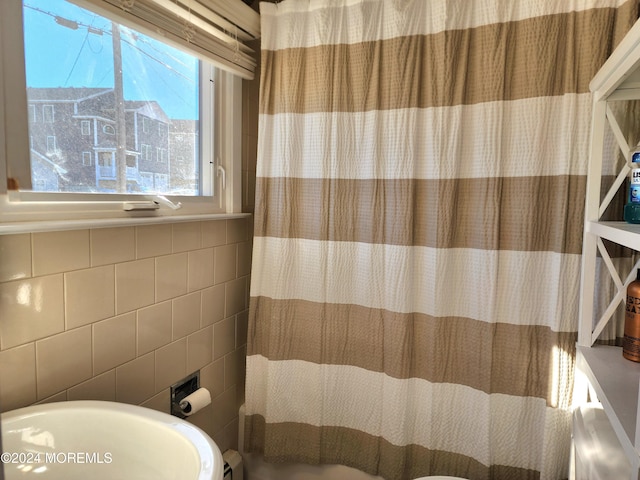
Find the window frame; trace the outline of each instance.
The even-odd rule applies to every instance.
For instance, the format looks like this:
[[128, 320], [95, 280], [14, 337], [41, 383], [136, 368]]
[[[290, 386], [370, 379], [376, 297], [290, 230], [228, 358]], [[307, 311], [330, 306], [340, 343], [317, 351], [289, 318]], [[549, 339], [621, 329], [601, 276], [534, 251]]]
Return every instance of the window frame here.
[[[28, 117], [29, 109], [26, 98], [26, 81], [24, 73], [24, 45], [22, 29], [22, 1], [0, 2], [0, 223], [24, 221], [130, 218], [145, 216], [168, 216], [172, 217], [210, 215], [241, 212], [242, 79], [206, 62], [195, 52], [189, 52], [201, 59], [201, 122], [209, 121], [212, 128], [212, 135], [200, 135], [202, 156], [200, 161], [201, 185], [212, 184], [216, 187], [216, 196], [165, 196], [175, 204], [180, 203], [182, 208], [175, 210], [166, 207], [163, 202], [155, 202], [156, 195], [46, 192], [20, 191], [13, 179], [13, 170], [25, 177], [24, 165], [30, 166]], [[161, 40], [158, 35], [109, 12], [91, 5], [90, 10]], [[130, 202], [144, 202], [157, 205], [159, 209], [130, 212], [124, 209]], [[90, 6], [80, 1], [72, 0], [86, 8]], [[166, 42], [175, 47], [182, 48], [182, 46]], [[13, 118], [10, 123], [5, 118]]]

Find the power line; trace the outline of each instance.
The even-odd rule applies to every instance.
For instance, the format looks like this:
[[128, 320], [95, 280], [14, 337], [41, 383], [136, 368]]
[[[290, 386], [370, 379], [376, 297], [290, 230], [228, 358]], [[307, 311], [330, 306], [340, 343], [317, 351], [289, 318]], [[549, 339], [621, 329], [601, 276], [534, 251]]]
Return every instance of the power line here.
[[[25, 3], [23, 7], [31, 9], [45, 15], [52, 17], [59, 25], [76, 30], [81, 27], [87, 29], [87, 34], [73, 65], [65, 84], [68, 80], [78, 60], [83, 47], [87, 40], [89, 33], [100, 35], [112, 35], [112, 31], [97, 27], [74, 20], [67, 19], [56, 14]], [[136, 44], [132, 43], [128, 40], [122, 39], [122, 41], [138, 51], [153, 61], [157, 62], [169, 71], [187, 80], [194, 84], [193, 78], [185, 75], [166, 62], [145, 51]], [[152, 48], [158, 53], [162, 53], [177, 63], [186, 66], [183, 62], [166, 51], [162, 52], [158, 50], [144, 38], [136, 34], [131, 35], [136, 41], [140, 40], [147, 45]]]
[[85, 44], [87, 43], [87, 41], [89, 34], [89, 30], [87, 30], [87, 32], [74, 61], [74, 62], [64, 83], [66, 87], [68, 82], [76, 66], [81, 54]]

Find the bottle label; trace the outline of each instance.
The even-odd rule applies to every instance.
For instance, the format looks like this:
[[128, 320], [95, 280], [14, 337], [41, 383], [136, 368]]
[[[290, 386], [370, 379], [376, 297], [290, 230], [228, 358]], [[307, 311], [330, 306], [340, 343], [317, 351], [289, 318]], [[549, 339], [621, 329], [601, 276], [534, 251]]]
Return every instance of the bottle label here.
[[631, 170], [631, 177], [629, 197], [629, 203], [635, 203], [640, 204], [640, 168]]
[[625, 322], [623, 342], [623, 356], [628, 359], [636, 362], [640, 362], [640, 298], [633, 295], [627, 295], [626, 302]]

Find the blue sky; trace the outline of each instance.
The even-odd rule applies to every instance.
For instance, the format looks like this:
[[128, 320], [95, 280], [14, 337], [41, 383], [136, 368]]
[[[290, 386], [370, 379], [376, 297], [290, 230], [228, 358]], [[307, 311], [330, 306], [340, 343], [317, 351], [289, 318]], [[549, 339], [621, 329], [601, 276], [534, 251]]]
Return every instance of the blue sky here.
[[[31, 87], [96, 87], [113, 88], [113, 49], [111, 31], [111, 21], [62, 0], [24, 0], [25, 46], [27, 84]], [[149, 37], [136, 34], [132, 35], [128, 29], [122, 29], [122, 46], [124, 95], [126, 100], [157, 100], [170, 118], [179, 119], [198, 119], [198, 96], [197, 87], [191, 79], [197, 78], [197, 61], [194, 57], [155, 41]], [[68, 24], [67, 19], [78, 23], [78, 29], [73, 29], [59, 23]]]

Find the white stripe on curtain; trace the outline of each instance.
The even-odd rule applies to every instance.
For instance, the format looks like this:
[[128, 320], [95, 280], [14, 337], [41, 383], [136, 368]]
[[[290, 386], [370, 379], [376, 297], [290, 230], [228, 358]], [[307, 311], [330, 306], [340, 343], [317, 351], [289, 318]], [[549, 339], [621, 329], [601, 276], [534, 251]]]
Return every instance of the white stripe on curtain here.
[[[447, 383], [433, 383], [420, 379], [399, 379], [353, 366], [337, 365], [321, 365], [297, 360], [275, 361], [256, 355], [248, 358], [247, 368], [254, 373], [246, 394], [251, 397], [266, 398], [286, 393], [287, 401], [268, 403], [269, 422], [295, 422], [319, 426], [334, 426], [350, 428], [386, 438], [389, 442], [399, 446], [415, 444], [431, 449], [453, 452], [475, 458], [487, 465], [495, 463], [535, 469], [543, 451], [542, 443], [529, 440], [542, 436], [550, 421], [563, 421], [558, 409], [547, 406], [544, 399], [498, 394], [487, 394], [466, 386]], [[556, 468], [566, 452], [555, 452]], [[407, 398], [421, 399], [415, 402], [406, 402]]]
[[[390, 1], [380, 3], [375, 0], [340, 0], [329, 3], [324, 0], [310, 0], [302, 2], [285, 2], [271, 5], [265, 3], [260, 10], [264, 20], [262, 48], [272, 50], [291, 48], [306, 48], [329, 43], [339, 43], [348, 44], [392, 38], [400, 31], [407, 35], [430, 34], [448, 30], [473, 28], [503, 22], [505, 18], [516, 21], [538, 16], [580, 11], [596, 8], [614, 8], [623, 5], [627, 0], [528, 0], [524, 1], [498, 0], [467, 1], [454, 3], [423, 1], [406, 2]], [[339, 5], [345, 5], [340, 17], [342, 22], [324, 22], [318, 19], [326, 14], [328, 4], [333, 8]], [[269, 17], [278, 15], [277, 32], [268, 31], [276, 25], [269, 24]], [[382, 25], [378, 24], [379, 19], [384, 19]], [[377, 23], [372, 27], [372, 19]]]
[[[575, 330], [581, 256], [548, 252], [528, 252], [469, 249], [437, 249], [424, 247], [261, 237], [255, 237], [253, 255], [261, 260], [253, 264], [251, 295], [279, 299], [292, 298], [324, 303], [351, 304], [403, 313], [417, 312], [439, 317], [458, 316], [490, 323], [504, 323], [516, 325], [544, 325], [558, 332]], [[540, 280], [554, 278], [564, 286], [561, 290], [555, 282]]]
[[[473, 105], [422, 109], [418, 108], [350, 113], [338, 112], [301, 114], [289, 113], [261, 116], [259, 126], [260, 147], [257, 175], [261, 177], [329, 178], [365, 179], [374, 178], [399, 179], [426, 179], [563, 175], [584, 175], [584, 164], [580, 162], [559, 161], [549, 162], [542, 159], [588, 158], [589, 130], [573, 128], [573, 118], [589, 118], [591, 110], [591, 94], [568, 94], [561, 97], [531, 98], [506, 102], [490, 102]], [[336, 138], [335, 146], [328, 153], [319, 143], [321, 138]], [[424, 162], [423, 158], [445, 158], [455, 156], [456, 162]], [[444, 130], [441, 125], [457, 125], [455, 129]], [[315, 132], [316, 136], [307, 140], [305, 132]], [[504, 162], [504, 157], [517, 159], [511, 162]], [[343, 158], [352, 158], [353, 162], [343, 162]]]

